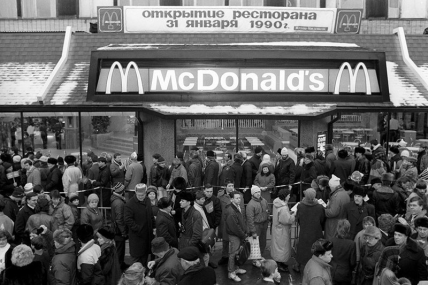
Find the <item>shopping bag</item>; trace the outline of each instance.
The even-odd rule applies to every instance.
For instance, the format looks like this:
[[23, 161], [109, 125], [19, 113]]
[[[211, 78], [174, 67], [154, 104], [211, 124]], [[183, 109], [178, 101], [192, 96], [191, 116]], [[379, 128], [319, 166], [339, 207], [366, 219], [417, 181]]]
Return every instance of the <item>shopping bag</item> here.
[[242, 265], [247, 261], [250, 254], [250, 249], [251, 247], [249, 242], [247, 241], [249, 240], [245, 240], [241, 246], [240, 246], [236, 255], [235, 256], [235, 263], [237, 266], [241, 266]]
[[262, 258], [261, 255], [260, 247], [259, 242], [259, 238], [257, 235], [256, 239], [249, 237], [248, 240], [250, 244], [251, 252], [250, 256], [247, 258], [250, 260], [258, 260]]

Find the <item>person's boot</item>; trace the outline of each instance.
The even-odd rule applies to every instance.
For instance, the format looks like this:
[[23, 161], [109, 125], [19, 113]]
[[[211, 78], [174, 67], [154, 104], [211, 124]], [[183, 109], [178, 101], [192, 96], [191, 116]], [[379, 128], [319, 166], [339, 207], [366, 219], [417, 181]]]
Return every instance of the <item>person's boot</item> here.
[[229, 258], [227, 257], [220, 257], [222, 258], [218, 261], [218, 265], [224, 265], [228, 264], [228, 262]]
[[278, 267], [279, 271], [287, 273], [289, 273], [288, 265], [284, 263], [279, 263]]

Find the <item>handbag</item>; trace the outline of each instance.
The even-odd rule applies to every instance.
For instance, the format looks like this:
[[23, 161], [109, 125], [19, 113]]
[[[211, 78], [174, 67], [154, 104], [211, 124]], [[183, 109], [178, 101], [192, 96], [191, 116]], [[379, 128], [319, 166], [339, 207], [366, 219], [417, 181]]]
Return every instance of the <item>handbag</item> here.
[[240, 246], [236, 255], [235, 256], [235, 263], [237, 266], [241, 266], [242, 265], [247, 261], [249, 256], [250, 256], [251, 250], [251, 246], [249, 241], [247, 240], [245, 240], [241, 246]]
[[250, 256], [247, 258], [250, 260], [257, 260], [262, 259], [261, 254], [259, 241], [259, 237], [257, 236], [255, 239], [251, 237], [248, 240], [250, 244]]

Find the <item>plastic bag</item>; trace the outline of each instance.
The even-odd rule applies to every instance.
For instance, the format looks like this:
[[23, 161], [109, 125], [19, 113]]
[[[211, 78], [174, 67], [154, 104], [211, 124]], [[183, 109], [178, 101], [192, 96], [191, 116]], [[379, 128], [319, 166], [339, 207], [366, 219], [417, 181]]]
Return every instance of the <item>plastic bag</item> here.
[[248, 240], [251, 246], [251, 253], [249, 257], [247, 258], [250, 260], [257, 260], [262, 259], [260, 248], [259, 239], [258, 235], [255, 239], [249, 236]]

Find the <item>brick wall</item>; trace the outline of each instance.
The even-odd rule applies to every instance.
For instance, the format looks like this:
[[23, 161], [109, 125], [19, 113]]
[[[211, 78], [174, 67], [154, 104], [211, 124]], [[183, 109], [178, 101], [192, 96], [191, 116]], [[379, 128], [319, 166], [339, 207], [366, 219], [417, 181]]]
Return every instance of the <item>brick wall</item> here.
[[[89, 22], [96, 22], [96, 19], [27, 19], [23, 20], [0, 20], [0, 32], [30, 32], [53, 31], [65, 31], [66, 26], [72, 26], [77, 31], [82, 31], [89, 32]], [[362, 20], [361, 34], [391, 34], [394, 28], [403, 27], [406, 34], [423, 34], [424, 29], [428, 27], [428, 20]]]

